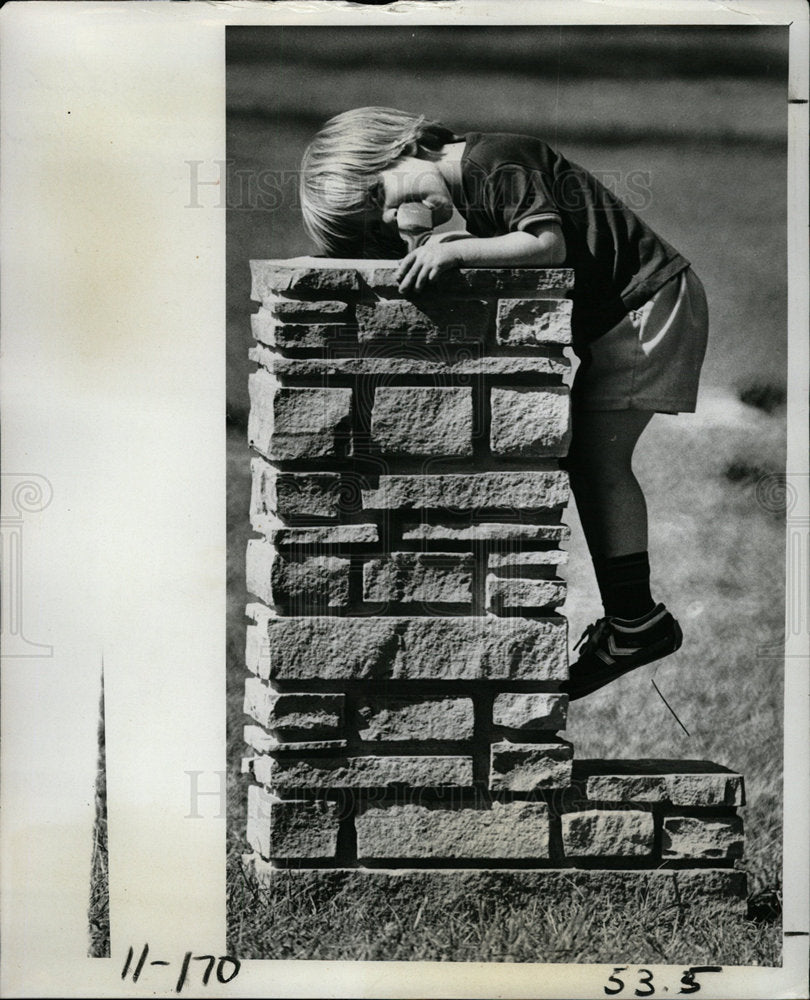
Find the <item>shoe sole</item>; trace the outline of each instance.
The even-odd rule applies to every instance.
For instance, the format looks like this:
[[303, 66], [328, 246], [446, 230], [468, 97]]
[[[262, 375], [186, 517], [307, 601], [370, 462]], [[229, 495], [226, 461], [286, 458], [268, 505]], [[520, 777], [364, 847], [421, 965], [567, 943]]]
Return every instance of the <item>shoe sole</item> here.
[[673, 653], [681, 647], [683, 638], [682, 631], [677, 621], [675, 621], [675, 643], [669, 638], [649, 647], [644, 652], [643, 658], [629, 665], [618, 668], [611, 668], [599, 673], [597, 678], [578, 685], [573, 688], [567, 688], [565, 684], [561, 685], [561, 691], [568, 693], [569, 702], [577, 700], [594, 692], [637, 668], [648, 664]]

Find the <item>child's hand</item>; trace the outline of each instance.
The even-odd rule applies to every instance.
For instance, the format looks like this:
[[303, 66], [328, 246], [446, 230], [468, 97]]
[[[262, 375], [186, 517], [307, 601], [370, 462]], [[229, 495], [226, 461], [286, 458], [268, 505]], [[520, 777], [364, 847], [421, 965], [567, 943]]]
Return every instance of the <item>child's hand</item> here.
[[460, 252], [453, 244], [429, 241], [406, 255], [400, 263], [396, 276], [400, 292], [421, 291], [428, 282], [432, 282], [440, 273], [454, 267], [458, 267], [462, 260]]

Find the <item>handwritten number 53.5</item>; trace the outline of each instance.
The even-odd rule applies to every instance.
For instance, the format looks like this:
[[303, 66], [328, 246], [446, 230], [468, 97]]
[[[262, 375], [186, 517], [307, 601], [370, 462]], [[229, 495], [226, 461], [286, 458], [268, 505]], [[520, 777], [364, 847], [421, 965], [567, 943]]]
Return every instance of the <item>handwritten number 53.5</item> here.
[[[681, 987], [678, 993], [684, 995], [700, 992], [701, 987], [695, 978], [696, 973], [720, 972], [722, 968], [714, 966], [691, 967], [684, 971], [680, 981]], [[635, 997], [650, 997], [656, 992], [653, 983], [653, 971], [641, 967], [638, 971], [638, 986], [634, 991]], [[625, 982], [616, 974], [628, 970], [628, 966], [614, 967], [613, 972], [607, 981], [615, 986], [603, 986], [604, 993], [609, 996], [617, 995], [625, 990]], [[668, 988], [664, 987], [665, 993]]]

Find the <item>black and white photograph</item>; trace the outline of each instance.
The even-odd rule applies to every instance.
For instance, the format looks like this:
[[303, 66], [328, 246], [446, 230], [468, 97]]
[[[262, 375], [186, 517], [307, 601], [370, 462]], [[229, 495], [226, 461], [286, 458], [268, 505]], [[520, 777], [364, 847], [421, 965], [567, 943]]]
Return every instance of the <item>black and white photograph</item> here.
[[[509, 26], [423, 28], [233, 27], [227, 34], [228, 112], [229, 531], [234, 624], [229, 646], [232, 862], [231, 950], [257, 957], [386, 960], [780, 964], [781, 796], [785, 513], [787, 29], [783, 28]], [[248, 599], [247, 678], [235, 673], [242, 647], [244, 551]]]
[[[5, 980], [10, 996], [57, 995], [57, 967], [72, 969], [66, 995], [466, 997], [800, 996], [807, 977], [807, 686], [808, 604], [807, 331], [807, 9], [794, 3], [630, 7], [461, 1], [457, 4], [67, 4], [7, 4], [4, 58], [3, 576]], [[12, 98], [29, 90], [31, 114], [13, 110]]]

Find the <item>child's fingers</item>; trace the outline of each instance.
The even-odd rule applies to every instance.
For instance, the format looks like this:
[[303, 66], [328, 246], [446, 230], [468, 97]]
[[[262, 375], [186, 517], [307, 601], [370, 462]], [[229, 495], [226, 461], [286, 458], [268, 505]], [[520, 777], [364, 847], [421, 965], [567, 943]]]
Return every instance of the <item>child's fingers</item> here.
[[415, 252], [411, 251], [401, 260], [396, 273], [397, 280], [400, 280], [415, 261]]
[[397, 272], [397, 280], [401, 291], [406, 288], [412, 283], [417, 271], [417, 262], [415, 258], [408, 261], [407, 257], [400, 267]]

